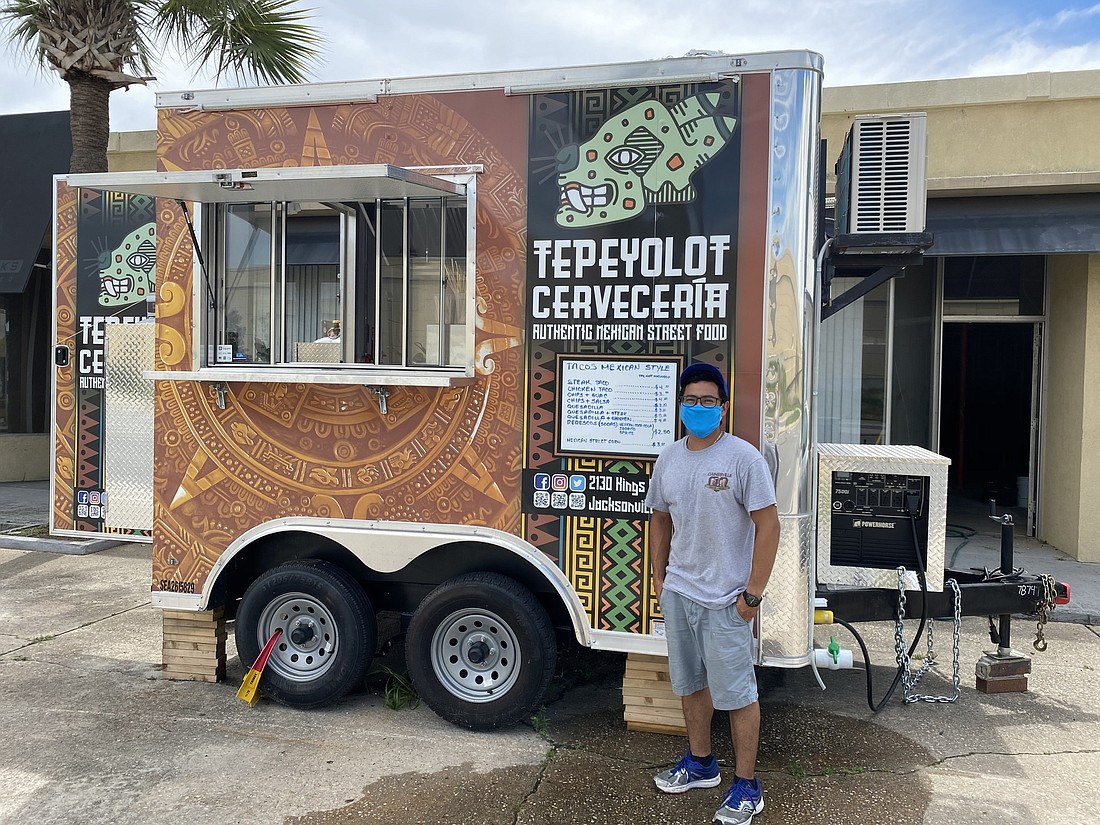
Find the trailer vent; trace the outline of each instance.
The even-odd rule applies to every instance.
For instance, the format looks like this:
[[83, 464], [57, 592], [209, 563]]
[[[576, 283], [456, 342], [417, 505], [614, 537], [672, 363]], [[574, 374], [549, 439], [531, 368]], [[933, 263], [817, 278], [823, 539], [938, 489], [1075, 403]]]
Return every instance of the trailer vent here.
[[837, 165], [837, 234], [904, 233], [922, 232], [925, 228], [927, 145], [926, 118], [924, 113], [894, 116], [861, 116], [854, 119]]

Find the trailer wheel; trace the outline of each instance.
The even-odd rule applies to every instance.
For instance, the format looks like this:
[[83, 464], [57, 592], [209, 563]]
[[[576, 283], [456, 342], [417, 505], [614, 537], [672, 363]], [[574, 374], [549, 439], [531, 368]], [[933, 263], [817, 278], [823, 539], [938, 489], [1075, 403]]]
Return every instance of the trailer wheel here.
[[438, 715], [454, 723], [472, 729], [489, 729], [521, 719], [536, 708], [555, 670], [556, 650], [553, 628], [543, 607], [527, 589], [510, 578], [495, 574], [482, 573], [459, 576], [437, 587], [423, 601], [411, 619], [406, 640], [407, 665], [414, 684], [422, 699]]
[[357, 582], [341, 568], [321, 560], [286, 563], [262, 574], [247, 589], [238, 610], [234, 636], [242, 663], [250, 667], [265, 643], [279, 628], [282, 632], [261, 678], [260, 688], [265, 695], [283, 704], [301, 708], [319, 707], [336, 701], [362, 682], [376, 646], [377, 631], [376, 620], [367, 596]]

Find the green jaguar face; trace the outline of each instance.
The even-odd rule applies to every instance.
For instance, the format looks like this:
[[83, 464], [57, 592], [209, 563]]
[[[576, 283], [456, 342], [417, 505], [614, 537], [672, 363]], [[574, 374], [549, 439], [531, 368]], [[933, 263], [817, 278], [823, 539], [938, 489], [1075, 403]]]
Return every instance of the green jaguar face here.
[[107, 307], [123, 306], [145, 301], [152, 295], [155, 284], [155, 222], [150, 222], [131, 232], [125, 237], [116, 249], [102, 252], [99, 263], [101, 283], [99, 303]]
[[670, 108], [657, 101], [643, 101], [608, 119], [590, 140], [579, 146], [566, 146], [557, 154], [560, 203], [555, 220], [560, 226], [575, 227], [613, 223], [635, 217], [650, 204], [685, 203], [694, 199], [696, 193], [690, 178], [728, 143], [737, 119], [717, 113], [719, 93], [697, 94]]

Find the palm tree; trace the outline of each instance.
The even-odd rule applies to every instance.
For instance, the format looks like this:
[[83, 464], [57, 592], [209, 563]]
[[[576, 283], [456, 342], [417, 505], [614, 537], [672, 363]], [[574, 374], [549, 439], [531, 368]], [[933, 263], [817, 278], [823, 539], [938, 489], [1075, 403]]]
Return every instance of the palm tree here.
[[297, 0], [4, 0], [0, 6], [0, 19], [8, 25], [8, 39], [41, 66], [57, 72], [70, 88], [70, 113], [73, 150], [69, 172], [107, 172], [107, 145], [109, 133], [109, 95], [113, 90], [150, 81], [153, 62], [169, 44], [192, 56], [195, 64], [212, 64], [219, 79], [229, 74], [267, 84], [303, 82], [322, 39], [307, 21], [307, 12], [294, 8]]

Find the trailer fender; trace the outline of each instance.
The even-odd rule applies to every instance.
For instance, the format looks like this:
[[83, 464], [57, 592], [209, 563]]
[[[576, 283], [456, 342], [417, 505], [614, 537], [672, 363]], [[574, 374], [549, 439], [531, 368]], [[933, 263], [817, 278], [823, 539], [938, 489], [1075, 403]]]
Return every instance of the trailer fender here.
[[[186, 607], [176, 594], [154, 594], [153, 605], [177, 609], [208, 610], [218, 581], [236, 555], [263, 537], [287, 531], [311, 533], [328, 539], [347, 549], [367, 567], [381, 574], [395, 574], [423, 554], [445, 544], [472, 541], [498, 547], [520, 557], [545, 578], [567, 610], [577, 642], [587, 647], [592, 646], [592, 628], [578, 595], [563, 572], [543, 553], [527, 542], [509, 533], [491, 528], [478, 526], [301, 517], [291, 517], [262, 523], [238, 536], [222, 554], [213, 567], [196, 602]], [[158, 600], [157, 595], [176, 598]]]

